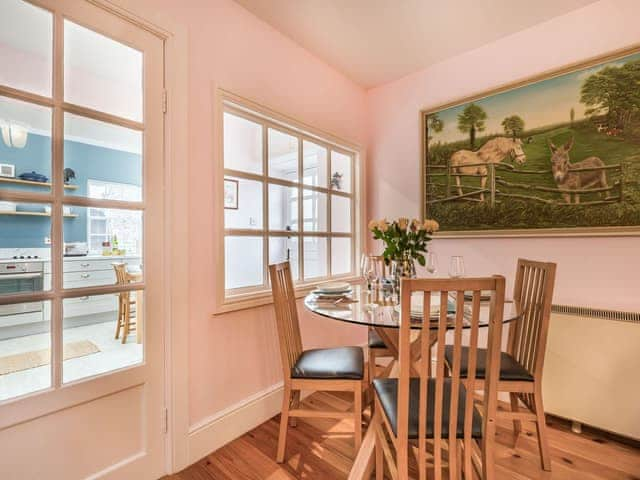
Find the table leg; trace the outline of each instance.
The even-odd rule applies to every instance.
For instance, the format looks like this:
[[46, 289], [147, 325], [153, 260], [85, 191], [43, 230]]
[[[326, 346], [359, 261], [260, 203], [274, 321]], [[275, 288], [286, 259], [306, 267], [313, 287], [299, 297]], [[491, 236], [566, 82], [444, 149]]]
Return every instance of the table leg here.
[[143, 343], [144, 335], [144, 291], [135, 291], [136, 299], [136, 339], [138, 344]]

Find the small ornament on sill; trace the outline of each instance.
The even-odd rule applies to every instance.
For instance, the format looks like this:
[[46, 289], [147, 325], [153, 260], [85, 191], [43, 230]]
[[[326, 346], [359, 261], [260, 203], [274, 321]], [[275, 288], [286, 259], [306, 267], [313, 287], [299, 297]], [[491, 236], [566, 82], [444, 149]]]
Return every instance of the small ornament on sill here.
[[341, 190], [342, 188], [342, 182], [343, 174], [338, 172], [334, 172], [331, 179], [331, 187], [336, 189], [337, 190]]

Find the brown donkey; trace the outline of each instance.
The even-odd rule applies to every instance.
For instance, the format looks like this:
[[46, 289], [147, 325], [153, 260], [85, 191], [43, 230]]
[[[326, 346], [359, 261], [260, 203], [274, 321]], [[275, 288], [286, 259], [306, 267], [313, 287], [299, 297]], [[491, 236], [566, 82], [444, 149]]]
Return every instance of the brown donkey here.
[[[552, 174], [557, 185], [560, 189], [576, 191], [573, 193], [575, 204], [580, 203], [580, 191], [585, 189], [594, 188], [608, 188], [606, 173], [604, 169], [600, 170], [582, 171], [575, 172], [574, 169], [605, 167], [604, 163], [600, 158], [593, 156], [589, 157], [579, 162], [574, 163], [570, 163], [569, 152], [573, 146], [574, 142], [573, 136], [564, 146], [556, 147], [549, 138], [548, 142], [551, 152]], [[562, 195], [566, 203], [571, 203], [571, 193], [565, 191]], [[608, 191], [606, 197], [609, 198]]]

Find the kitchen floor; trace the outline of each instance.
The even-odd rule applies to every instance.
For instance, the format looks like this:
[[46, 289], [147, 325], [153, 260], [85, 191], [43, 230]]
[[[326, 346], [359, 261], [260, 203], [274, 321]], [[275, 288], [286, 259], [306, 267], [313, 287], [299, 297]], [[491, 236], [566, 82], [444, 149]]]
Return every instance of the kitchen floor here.
[[[86, 340], [92, 343], [101, 351], [65, 360], [63, 364], [63, 381], [66, 383], [140, 363], [143, 358], [143, 345], [136, 343], [136, 332], [130, 333], [125, 344], [114, 338], [116, 322], [110, 321], [100, 323], [64, 329], [64, 344]], [[50, 364], [38, 367], [0, 375], [0, 401], [44, 389], [50, 387]], [[44, 333], [14, 338], [0, 341], [0, 357], [50, 348], [50, 333]]]

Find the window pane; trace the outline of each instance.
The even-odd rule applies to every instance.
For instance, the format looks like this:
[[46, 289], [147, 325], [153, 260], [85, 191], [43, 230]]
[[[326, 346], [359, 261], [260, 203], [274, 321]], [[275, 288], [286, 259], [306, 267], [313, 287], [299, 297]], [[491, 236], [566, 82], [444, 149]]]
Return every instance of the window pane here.
[[50, 264], [50, 248], [48, 242], [51, 237], [51, 221], [50, 216], [51, 206], [47, 204], [31, 204], [0, 201], [0, 295], [10, 295], [20, 292], [34, 292], [51, 289]]
[[3, 0], [1, 4], [0, 21], [0, 66], [0, 84], [27, 91], [48, 97], [52, 96], [52, 60], [53, 18], [51, 13], [21, 0]]
[[143, 261], [142, 251], [143, 247], [143, 221], [142, 212], [134, 210], [91, 208], [72, 206], [64, 206], [63, 237], [64, 241], [63, 282], [64, 288], [78, 288], [103, 285], [114, 285], [117, 281], [114, 264], [125, 263], [130, 271], [140, 272]]
[[225, 289], [232, 289], [263, 285], [263, 268], [264, 264], [263, 255], [263, 241], [262, 237], [250, 237], [228, 236], [225, 239]]
[[332, 275], [336, 275], [345, 274], [351, 272], [351, 251], [352, 247], [350, 238], [331, 238], [332, 245], [331, 258], [331, 263]]
[[298, 279], [298, 237], [269, 237], [269, 264], [281, 263], [288, 260], [290, 263], [292, 274], [294, 280]]
[[332, 166], [331, 171], [331, 180], [333, 189], [349, 193], [352, 191], [351, 186], [352, 181], [351, 174], [351, 157], [334, 151], [331, 151], [331, 162]]
[[0, 97], [0, 164], [9, 165], [4, 167], [0, 179], [0, 189], [9, 189], [43, 193], [47, 193], [51, 190], [49, 185], [51, 174], [51, 109], [4, 97]]
[[303, 241], [304, 255], [304, 273], [305, 279], [309, 279], [327, 276], [327, 238], [317, 237], [305, 237]]
[[263, 185], [261, 182], [231, 177], [225, 177], [225, 228], [242, 229], [263, 229]]
[[304, 230], [306, 231], [327, 232], [327, 196], [326, 194], [310, 190], [303, 190], [303, 204]]
[[305, 140], [303, 143], [303, 183], [309, 185], [323, 187], [327, 188], [327, 150], [323, 147], [311, 142]]
[[143, 56], [141, 52], [67, 20], [64, 20], [64, 92], [66, 101], [136, 121], [143, 121]]
[[296, 231], [298, 227], [298, 188], [292, 187], [286, 187], [273, 184], [269, 184], [269, 229], [276, 230]]
[[237, 170], [245, 172], [263, 174], [263, 155], [262, 126], [258, 124], [232, 114], [224, 112], [224, 164], [225, 168]]
[[50, 317], [51, 308], [49, 301], [41, 301], [0, 306], [0, 401], [51, 387], [51, 350]]
[[351, 200], [348, 198], [336, 195], [331, 195], [331, 206], [332, 210], [331, 217], [331, 228], [333, 232], [346, 233], [351, 233]]
[[67, 187], [64, 191], [68, 194], [94, 198], [127, 201], [142, 201], [142, 132], [66, 113], [64, 118], [65, 123], [64, 160]]
[[270, 128], [268, 131], [269, 177], [279, 178], [295, 182], [298, 182], [298, 139], [295, 137]]
[[[143, 339], [137, 335], [137, 327], [144, 323], [143, 291], [117, 294], [102, 295], [63, 299], [63, 382], [67, 383], [73, 381], [141, 363], [143, 359]], [[118, 330], [118, 320], [121, 326]]]

